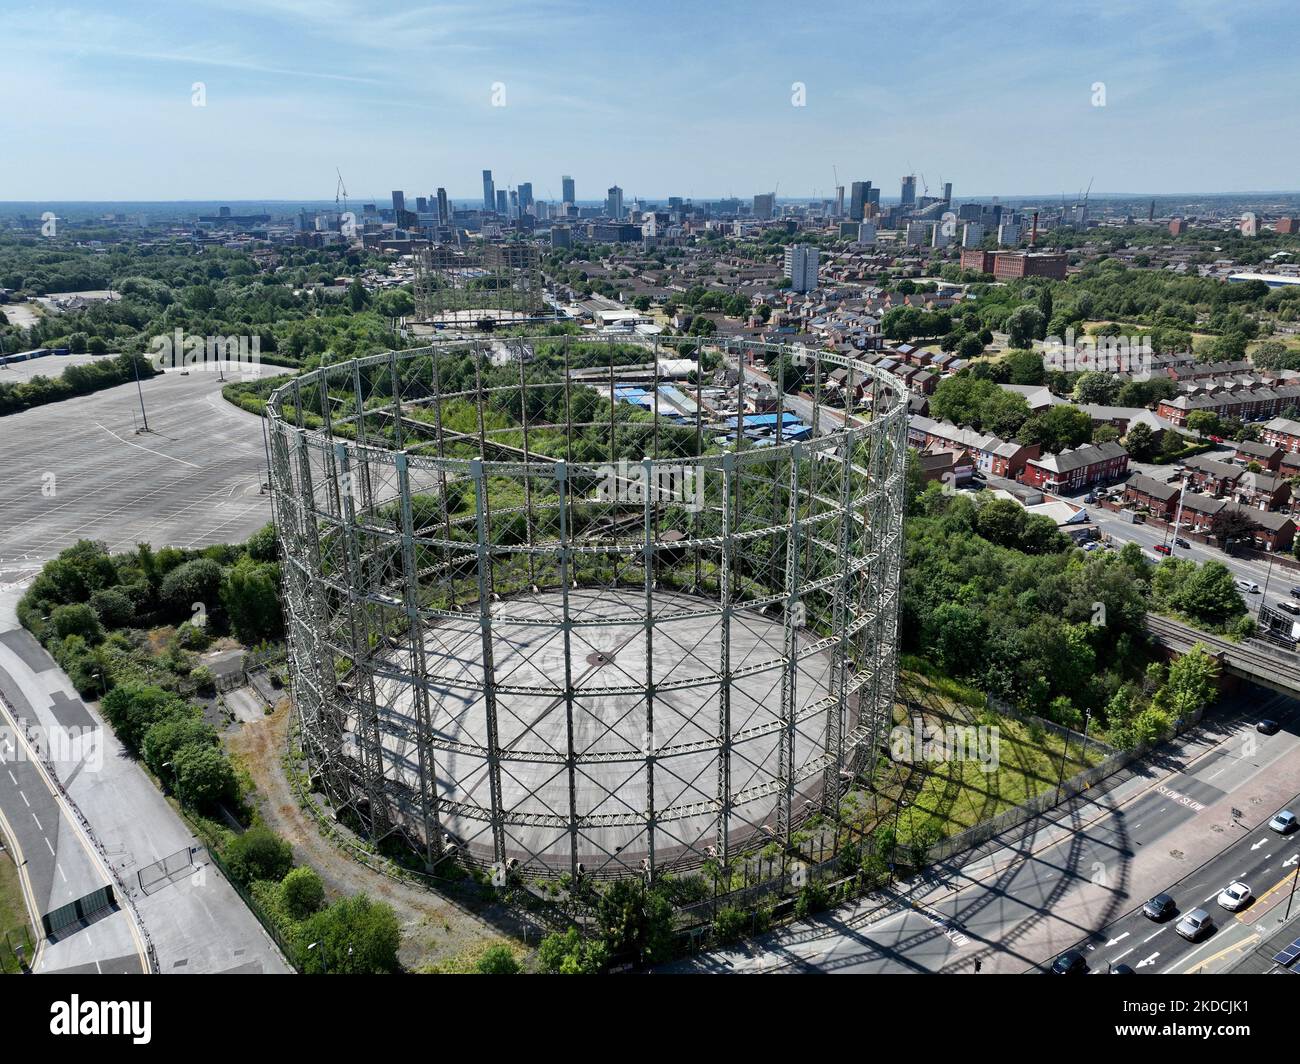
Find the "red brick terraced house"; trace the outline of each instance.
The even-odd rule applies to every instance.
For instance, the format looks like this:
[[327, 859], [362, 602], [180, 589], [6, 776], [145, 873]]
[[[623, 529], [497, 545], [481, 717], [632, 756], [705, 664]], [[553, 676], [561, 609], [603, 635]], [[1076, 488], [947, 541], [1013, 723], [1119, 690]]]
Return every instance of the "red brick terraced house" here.
[[1120, 479], [1127, 473], [1129, 460], [1128, 451], [1116, 441], [1107, 443], [1086, 445], [1055, 454], [1029, 459], [1020, 478], [1022, 482], [1050, 492], [1075, 493], [1095, 485], [1111, 483]]
[[1261, 429], [1261, 442], [1275, 446], [1287, 453], [1300, 453], [1300, 421], [1280, 417], [1276, 417], [1266, 423]]

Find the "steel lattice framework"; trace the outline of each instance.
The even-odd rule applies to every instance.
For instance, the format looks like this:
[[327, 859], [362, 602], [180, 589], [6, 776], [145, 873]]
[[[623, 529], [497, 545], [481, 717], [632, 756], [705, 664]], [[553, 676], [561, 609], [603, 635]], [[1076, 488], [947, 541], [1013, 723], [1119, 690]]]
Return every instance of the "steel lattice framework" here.
[[[729, 388], [708, 395], [699, 378], [669, 389], [660, 377], [661, 357], [697, 354], [694, 341], [539, 337], [445, 343], [348, 361], [303, 374], [274, 392], [267, 409], [274, 514], [282, 550], [293, 694], [313, 778], [337, 812], [377, 842], [396, 832], [434, 863], [450, 851], [476, 864], [517, 867], [532, 874], [653, 875], [734, 857], [790, 836], [813, 812], [834, 815], [844, 791], [870, 773], [891, 719], [896, 674], [908, 395], [898, 379], [839, 353], [725, 341], [699, 355], [729, 365]], [[763, 390], [775, 409], [776, 435], [757, 441], [746, 430], [747, 401]], [[789, 400], [756, 370], [757, 360], [800, 368], [805, 397]], [[781, 435], [789, 403], [813, 424], [801, 440]], [[628, 380], [640, 382], [641, 408], [611, 399]]]

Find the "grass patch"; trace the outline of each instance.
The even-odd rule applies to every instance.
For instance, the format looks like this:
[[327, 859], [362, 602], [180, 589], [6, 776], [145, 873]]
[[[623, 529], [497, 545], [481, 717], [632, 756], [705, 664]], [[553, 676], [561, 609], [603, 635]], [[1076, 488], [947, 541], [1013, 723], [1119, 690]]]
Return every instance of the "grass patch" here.
[[[893, 721], [914, 736], [913, 718], [923, 720], [923, 742], [934, 742], [927, 759], [926, 748], [909, 750], [912, 761], [884, 760], [876, 776], [876, 816], [882, 822], [893, 822], [904, 846], [913, 838], [955, 835], [1026, 802], [1103, 759], [1103, 752], [1072, 739], [1067, 752], [1065, 739], [1053, 731], [984, 709], [983, 696], [965, 685], [937, 674], [929, 664], [905, 657]], [[964, 739], [964, 746], [954, 746], [952, 738]]]
[[10, 851], [6, 848], [0, 851], [0, 972], [11, 975], [19, 970], [14, 951], [14, 946], [23, 945], [26, 961], [31, 962], [34, 946], [31, 937], [31, 927], [18, 872]]

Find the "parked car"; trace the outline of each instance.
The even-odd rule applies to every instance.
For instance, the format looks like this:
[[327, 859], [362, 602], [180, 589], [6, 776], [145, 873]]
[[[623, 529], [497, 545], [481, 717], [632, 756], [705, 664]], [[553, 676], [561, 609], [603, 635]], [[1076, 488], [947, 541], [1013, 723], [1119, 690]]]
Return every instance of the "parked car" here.
[[1300, 586], [1295, 586], [1290, 588], [1290, 595], [1295, 598], [1300, 599]]
[[1172, 549], [1168, 546], [1164, 544], [1156, 544], [1153, 549], [1156, 553], [1167, 556], [1172, 554]]
[[1175, 537], [1175, 544], [1179, 547], [1187, 549], [1190, 549], [1190, 543], [1181, 537]]
[[1269, 821], [1268, 827], [1275, 832], [1285, 835], [1296, 829], [1298, 821], [1296, 815], [1288, 810], [1282, 810]]
[[1279, 730], [1280, 726], [1277, 721], [1270, 719], [1263, 719], [1257, 723], [1256, 728], [1258, 732], [1267, 735], [1273, 735]]
[[1190, 941], [1195, 942], [1216, 930], [1211, 916], [1205, 909], [1197, 908], [1185, 915], [1176, 926], [1177, 933]]
[[1143, 906], [1143, 913], [1147, 918], [1161, 923], [1176, 913], [1177, 907], [1173, 898], [1169, 894], [1162, 892], [1149, 899]]
[[1227, 886], [1219, 895], [1217, 901], [1220, 906], [1231, 912], [1238, 912], [1249, 904], [1252, 899], [1251, 887], [1243, 882], [1235, 881]]
[[1125, 963], [1120, 963], [1112, 967], [1109, 974], [1119, 974], [1123, 975], [1136, 974], [1136, 971], [1129, 965]]
[[1279, 600], [1277, 604], [1280, 609], [1290, 614], [1295, 615], [1300, 614], [1300, 603], [1293, 602], [1289, 600]]
[[1052, 974], [1067, 975], [1086, 974], [1088, 969], [1085, 959], [1079, 951], [1069, 950], [1059, 956], [1052, 965], [1051, 970]]
[[1243, 579], [1237, 579], [1234, 582], [1238, 589], [1250, 594], [1258, 594], [1260, 590], [1259, 586], [1255, 582]]

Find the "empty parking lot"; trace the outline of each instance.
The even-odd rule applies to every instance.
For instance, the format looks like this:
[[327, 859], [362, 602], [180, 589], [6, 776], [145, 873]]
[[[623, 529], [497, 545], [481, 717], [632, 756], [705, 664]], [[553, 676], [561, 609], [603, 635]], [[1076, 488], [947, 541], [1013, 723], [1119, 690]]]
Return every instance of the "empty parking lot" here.
[[[0, 489], [0, 578], [15, 579], [82, 538], [105, 541], [112, 550], [126, 549], [138, 542], [189, 547], [241, 541], [269, 519], [269, 498], [259, 492], [265, 473], [265, 454], [260, 419], [223, 401], [217, 373], [202, 371], [183, 376], [174, 372], [142, 382], [149, 432], [141, 432], [140, 401], [133, 383], [0, 418], [4, 472]], [[284, 371], [264, 366], [264, 374]]]

